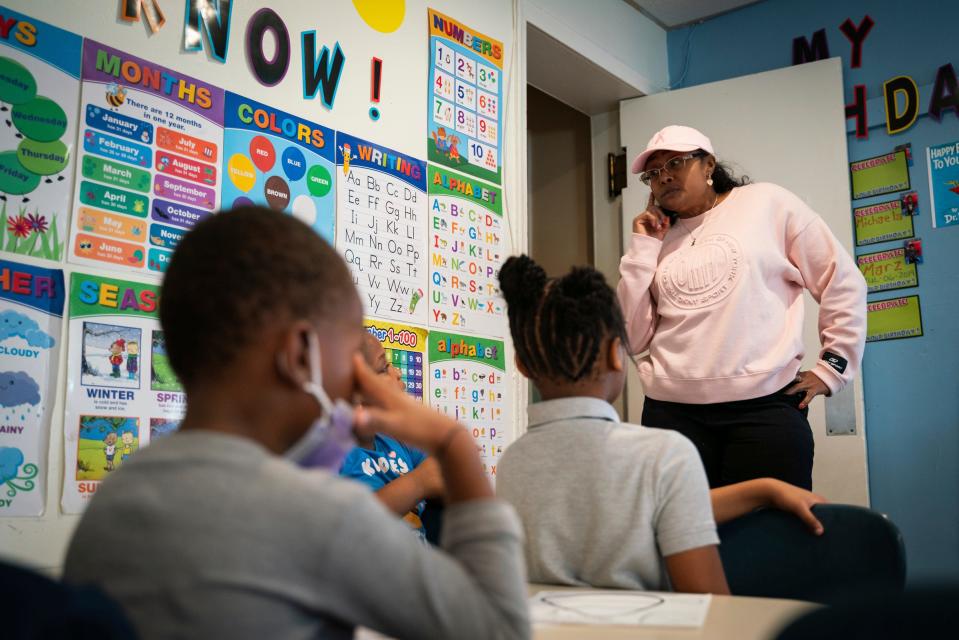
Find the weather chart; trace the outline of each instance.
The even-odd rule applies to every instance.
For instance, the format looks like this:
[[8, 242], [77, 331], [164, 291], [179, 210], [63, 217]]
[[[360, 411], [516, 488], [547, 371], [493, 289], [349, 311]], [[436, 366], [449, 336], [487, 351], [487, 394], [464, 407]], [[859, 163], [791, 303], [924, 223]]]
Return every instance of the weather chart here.
[[496, 184], [502, 184], [502, 148], [503, 44], [465, 26], [453, 19], [431, 9], [428, 13], [430, 40], [430, 53], [428, 101], [428, 161], [447, 166]]
[[334, 131], [328, 128], [232, 93], [226, 92], [225, 125], [223, 151], [223, 168], [225, 176], [222, 189], [223, 207], [228, 208], [255, 203], [292, 214], [307, 223], [330, 243], [334, 240], [335, 206], [334, 181]]
[[77, 263], [156, 275], [163, 272], [176, 245], [189, 228], [219, 208], [220, 163], [223, 132], [223, 90], [91, 40], [86, 39], [83, 48], [81, 109], [83, 121], [80, 167], [75, 195], [70, 260]]

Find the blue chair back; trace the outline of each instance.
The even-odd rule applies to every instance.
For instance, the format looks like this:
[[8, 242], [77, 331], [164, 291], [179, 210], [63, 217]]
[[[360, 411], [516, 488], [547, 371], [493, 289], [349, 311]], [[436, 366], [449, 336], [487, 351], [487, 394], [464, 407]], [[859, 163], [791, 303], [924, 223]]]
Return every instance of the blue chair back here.
[[0, 562], [0, 636], [5, 640], [45, 640], [49, 639], [82, 640], [135, 640], [136, 633], [120, 606], [96, 587], [74, 587], [57, 582], [26, 568]]
[[884, 515], [865, 508], [847, 505], [825, 504], [815, 506], [813, 511], [825, 527], [822, 536], [814, 536], [797, 517], [779, 510], [765, 509], [744, 516], [719, 527], [720, 553], [731, 592], [735, 595], [788, 598], [831, 604], [839, 602], [852, 590], [876, 593], [901, 592], [905, 584], [906, 562], [902, 537], [897, 527]]

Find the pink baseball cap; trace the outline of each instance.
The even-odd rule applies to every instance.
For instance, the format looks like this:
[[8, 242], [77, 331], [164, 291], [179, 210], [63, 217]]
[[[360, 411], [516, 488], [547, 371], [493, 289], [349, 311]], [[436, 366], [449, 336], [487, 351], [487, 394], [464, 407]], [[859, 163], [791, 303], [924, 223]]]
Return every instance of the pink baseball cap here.
[[701, 149], [711, 154], [715, 153], [709, 138], [695, 128], [679, 125], [670, 125], [657, 132], [649, 141], [645, 150], [636, 157], [632, 164], [631, 170], [633, 174], [643, 172], [647, 159], [656, 152], [663, 150], [689, 152]]

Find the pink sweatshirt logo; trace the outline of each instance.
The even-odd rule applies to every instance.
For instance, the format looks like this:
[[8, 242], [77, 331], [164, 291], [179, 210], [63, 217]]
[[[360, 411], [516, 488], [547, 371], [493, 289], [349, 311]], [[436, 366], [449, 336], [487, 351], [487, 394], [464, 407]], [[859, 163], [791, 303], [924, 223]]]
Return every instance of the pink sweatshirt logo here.
[[659, 277], [660, 291], [675, 306], [687, 309], [694, 309], [712, 305], [726, 298], [738, 284], [743, 268], [743, 253], [737, 239], [725, 234], [715, 234], [703, 238], [698, 244], [686, 247], [674, 253], [661, 265]]

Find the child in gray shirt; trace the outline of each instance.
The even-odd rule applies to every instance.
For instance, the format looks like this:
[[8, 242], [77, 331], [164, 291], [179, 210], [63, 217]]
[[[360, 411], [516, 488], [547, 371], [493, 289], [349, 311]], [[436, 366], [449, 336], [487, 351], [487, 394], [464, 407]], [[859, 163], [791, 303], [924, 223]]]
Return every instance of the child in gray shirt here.
[[[99, 584], [124, 607], [143, 638], [348, 638], [358, 624], [397, 638], [529, 638], [520, 524], [510, 506], [494, 498], [471, 437], [461, 425], [418, 403], [373, 372], [358, 353], [363, 339], [362, 306], [343, 259], [307, 225], [283, 213], [251, 207], [211, 216], [183, 237], [168, 267], [160, 296], [160, 315], [170, 362], [186, 391], [188, 408], [179, 432], [135, 454], [100, 486], [79, 524], [67, 554], [65, 580]], [[423, 545], [366, 489], [336, 475], [351, 429], [362, 436], [381, 432], [426, 451], [441, 467], [448, 503], [440, 550]], [[304, 469], [296, 461], [320, 461], [333, 471]], [[345, 403], [356, 393], [364, 398], [362, 410]]]
[[525, 557], [532, 582], [655, 590], [729, 593], [717, 548], [716, 520], [725, 521], [767, 504], [794, 511], [818, 534], [822, 530], [809, 508], [823, 499], [815, 494], [766, 478], [711, 491], [695, 445], [676, 432], [621, 423], [611, 403], [622, 393], [627, 363], [625, 325], [615, 295], [600, 273], [590, 268], [576, 268], [564, 277], [548, 280], [542, 269], [525, 255], [507, 260], [499, 273], [520, 371], [532, 380], [544, 401], [529, 406], [529, 431], [506, 450], [497, 467], [497, 493], [516, 507], [526, 532]]

